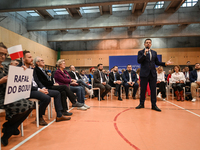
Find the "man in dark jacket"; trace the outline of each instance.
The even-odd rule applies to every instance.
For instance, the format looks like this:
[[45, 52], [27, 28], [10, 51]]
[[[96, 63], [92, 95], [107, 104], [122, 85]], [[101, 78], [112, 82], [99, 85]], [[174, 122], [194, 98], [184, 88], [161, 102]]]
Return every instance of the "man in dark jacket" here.
[[126, 99], [129, 99], [129, 95], [128, 97], [129, 91], [129, 87], [133, 87], [133, 92], [132, 96], [134, 100], [135, 98], [135, 96], [138, 89], [139, 85], [137, 82], [137, 77], [136, 72], [132, 70], [132, 67], [129, 63], [127, 66], [127, 70], [124, 72], [122, 78], [123, 76], [123, 85], [125, 88], [126, 95]]
[[108, 84], [112, 87], [116, 87], [116, 89], [115, 89], [118, 94], [118, 100], [122, 101], [121, 94], [121, 84], [122, 82], [120, 78], [120, 74], [118, 72], [118, 66], [114, 66], [113, 68], [113, 72], [110, 72], [109, 75], [109, 83]]

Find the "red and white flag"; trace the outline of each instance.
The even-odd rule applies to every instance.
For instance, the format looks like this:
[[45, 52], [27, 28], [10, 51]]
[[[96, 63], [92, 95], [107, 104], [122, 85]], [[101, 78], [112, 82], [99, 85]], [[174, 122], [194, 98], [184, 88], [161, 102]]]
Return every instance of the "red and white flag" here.
[[8, 52], [12, 60], [19, 59], [17, 58], [22, 58], [23, 56], [23, 54], [22, 45], [18, 45], [8, 48]]

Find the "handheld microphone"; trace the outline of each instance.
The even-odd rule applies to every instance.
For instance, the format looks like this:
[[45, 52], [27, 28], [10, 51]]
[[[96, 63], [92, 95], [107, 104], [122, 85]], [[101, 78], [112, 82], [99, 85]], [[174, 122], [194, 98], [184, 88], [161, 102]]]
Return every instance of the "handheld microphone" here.
[[147, 45], [146, 49], [148, 49], [148, 51], [146, 52], [148, 55], [149, 52], [149, 47]]

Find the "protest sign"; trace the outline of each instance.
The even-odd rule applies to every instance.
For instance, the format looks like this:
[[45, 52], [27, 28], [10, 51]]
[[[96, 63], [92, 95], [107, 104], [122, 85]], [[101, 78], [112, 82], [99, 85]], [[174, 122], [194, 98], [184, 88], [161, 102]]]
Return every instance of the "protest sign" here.
[[32, 82], [33, 74], [33, 69], [28, 69], [24, 70], [22, 67], [18, 67], [12, 66], [10, 64], [9, 68], [7, 84], [5, 96], [4, 105], [17, 101], [21, 99], [30, 97], [31, 86]]

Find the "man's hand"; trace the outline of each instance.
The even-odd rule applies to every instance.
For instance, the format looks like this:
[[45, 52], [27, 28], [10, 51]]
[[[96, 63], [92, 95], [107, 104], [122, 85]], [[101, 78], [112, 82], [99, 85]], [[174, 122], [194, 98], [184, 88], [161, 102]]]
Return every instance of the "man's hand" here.
[[48, 94], [48, 90], [44, 88], [42, 89], [39, 90], [39, 91], [47, 95]]
[[123, 82], [119, 80], [118, 79], [117, 84], [121, 84]]
[[167, 66], [172, 64], [174, 63], [170, 60], [172, 59], [168, 60], [165, 64]]
[[181, 83], [178, 81], [176, 81], [176, 83]]
[[54, 86], [59, 86], [59, 84], [58, 83], [54, 83]]
[[106, 82], [102, 82], [103, 85], [106, 85]]
[[181, 79], [180, 83], [184, 83], [183, 79], [182, 81]]
[[21, 66], [25, 71], [27, 68], [27, 67], [23, 65]]
[[200, 81], [196, 81], [197, 84], [200, 85]]
[[146, 48], [144, 54], [145, 56], [149, 50], [149, 49]]
[[126, 82], [131, 86], [132, 86], [131, 82]]
[[4, 76], [4, 77], [0, 79], [0, 84], [6, 83], [7, 81], [8, 76]]
[[71, 79], [71, 82], [76, 82], [76, 80], [75, 79]]

